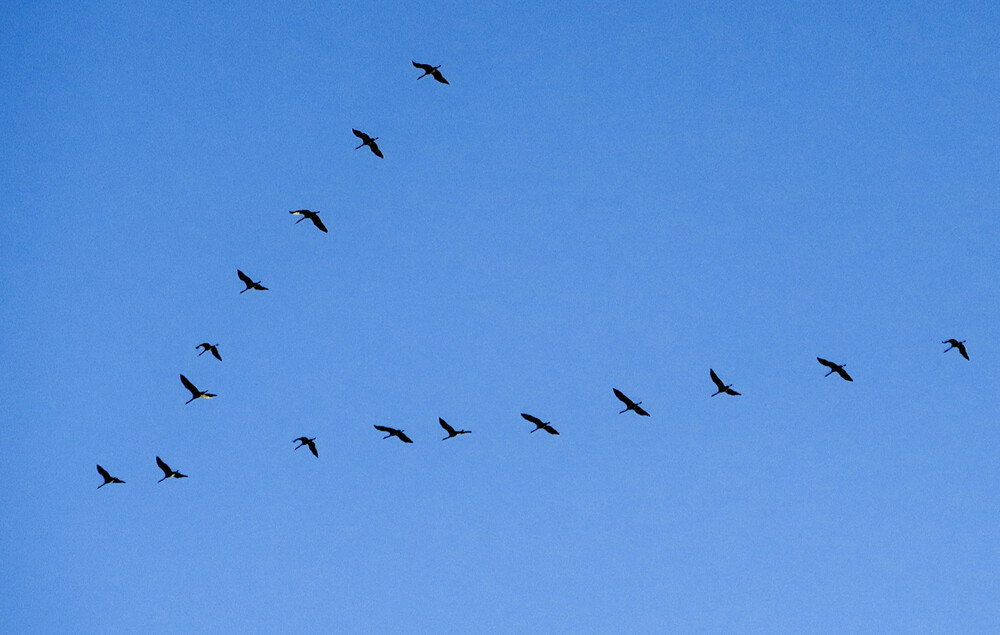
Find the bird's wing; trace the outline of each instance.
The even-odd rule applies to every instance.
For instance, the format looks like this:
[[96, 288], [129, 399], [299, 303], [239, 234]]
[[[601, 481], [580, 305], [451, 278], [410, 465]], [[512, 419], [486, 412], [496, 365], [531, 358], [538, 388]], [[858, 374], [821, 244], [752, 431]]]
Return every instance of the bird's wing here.
[[313, 214], [314, 215], [310, 215], [310, 219], [317, 228], [326, 233], [328, 231], [322, 221], [317, 215]]
[[613, 391], [616, 397], [626, 405], [631, 405], [631, 400], [620, 391], [616, 388], [613, 388]]
[[180, 376], [182, 383], [192, 394], [196, 396], [200, 394], [200, 392], [182, 373]]
[[377, 144], [373, 140], [370, 144], [373, 153], [380, 158], [384, 158], [384, 157]]
[[447, 423], [446, 421], [439, 417], [439, 422], [441, 426], [449, 435], [453, 435], [456, 433], [454, 428]]
[[957, 345], [957, 349], [958, 347], [960, 353], [964, 358], [968, 360], [970, 359], [965, 346], [964, 347], [964, 343], [959, 342]]
[[728, 388], [724, 391], [731, 395], [735, 396], [739, 396], [742, 394], [730, 388]]
[[304, 444], [308, 442], [308, 438], [304, 437], [300, 437], [293, 440], [293, 443], [302, 443]]
[[352, 129], [353, 134], [364, 141], [366, 141], [371, 138], [366, 134], [356, 129]]
[[641, 408], [641, 406], [636, 405], [634, 409], [637, 414], [643, 416], [650, 416], [648, 412]]
[[206, 342], [200, 344], [195, 347], [198, 348], [204, 348], [205, 350], [209, 350], [212, 346], [208, 343]]
[[836, 364], [822, 358], [817, 357], [818, 362], [827, 367], [832, 369], [835, 368]]
[[405, 443], [413, 443], [411, 439], [401, 431], [397, 431], [397, 436]]
[[252, 286], [253, 282], [245, 273], [238, 269], [238, 275], [241, 280], [246, 284]]
[[111, 478], [110, 474], [103, 468], [98, 464], [97, 466], [97, 470], [102, 477], [106, 480], [110, 480]]
[[844, 379], [848, 381], [854, 381], [851, 377], [847, 372], [847, 371], [842, 368], [838, 368], [837, 371], [840, 376]]
[[717, 386], [721, 390], [725, 390], [725, 385], [722, 381], [714, 371], [713, 369], [710, 369], [710, 375], [712, 380]]
[[446, 84], [450, 84], [443, 76], [439, 70], [435, 70], [431, 73], [434, 79], [441, 83]]
[[524, 413], [521, 413], [522, 418], [536, 425], [543, 425], [542, 421], [536, 417], [532, 415]]
[[389, 427], [377, 425], [374, 425], [374, 428], [378, 430], [383, 432], [390, 433], [394, 432], [394, 429]]
[[311, 210], [296, 210], [294, 211], [289, 211], [290, 214], [295, 215], [303, 215]]
[[555, 435], [559, 435], [559, 433], [556, 429], [549, 425], [545, 425], [544, 428], [549, 434]]
[[214, 357], [215, 357], [220, 361], [222, 361], [221, 355], [218, 351], [217, 347], [214, 346], [210, 349]]
[[413, 66], [426, 72], [431, 72], [433, 67], [427, 64], [418, 63], [411, 60]]
[[156, 459], [157, 464], [164, 473], [168, 476], [174, 473], [165, 462], [163, 462], [161, 458], [157, 456]]
[[314, 456], [318, 458], [318, 452], [314, 441], [310, 440], [306, 442], [310, 450], [314, 455]]

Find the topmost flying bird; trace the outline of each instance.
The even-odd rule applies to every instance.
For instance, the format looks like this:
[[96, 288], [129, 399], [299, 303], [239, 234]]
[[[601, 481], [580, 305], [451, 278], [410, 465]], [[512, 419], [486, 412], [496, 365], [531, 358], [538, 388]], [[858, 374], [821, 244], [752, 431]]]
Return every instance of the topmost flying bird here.
[[445, 84], [450, 84], [439, 71], [440, 65], [436, 66], [432, 66], [428, 64], [422, 64], [411, 60], [414, 67], [424, 71], [424, 74], [417, 78], [419, 80], [425, 76], [430, 75], [439, 82]]
[[218, 345], [212, 345], [207, 342], [198, 345], [195, 349], [203, 349], [199, 355], [200, 356], [207, 352], [211, 352], [213, 356], [217, 358], [220, 362], [222, 360], [221, 356], [217, 348]]
[[714, 371], [715, 370], [710, 369], [710, 375], [712, 380], [718, 388], [717, 392], [712, 395], [713, 397], [721, 393], [725, 393], [734, 396], [738, 396], [742, 393], [737, 392], [731, 388], [731, 384], [726, 386]]
[[119, 483], [124, 484], [125, 482], [117, 477], [111, 476], [109, 472], [103, 468], [98, 464], [97, 469], [98, 473], [103, 477], [104, 481], [97, 489], [99, 489], [104, 486], [111, 483]]
[[963, 357], [968, 360], [970, 359], [965, 346], [964, 345], [965, 340], [959, 341], [953, 338], [941, 342], [950, 344], [950, 348], [943, 352], [947, 352], [953, 348], [957, 348]]
[[645, 416], [650, 416], [649, 413], [640, 407], [641, 402], [634, 402], [616, 388], [613, 388], [615, 396], [626, 405], [625, 410], [620, 411], [619, 414], [625, 413], [629, 410], [635, 411], [638, 415]]
[[373, 153], [380, 158], [384, 158], [384, 157], [378, 146], [375, 142], [379, 137], [375, 137], [373, 138], [366, 134], [356, 129], [352, 129], [355, 136], [362, 140], [362, 144], [356, 147], [355, 149], [359, 149], [367, 144]]
[[538, 418], [532, 415], [524, 413], [521, 413], [522, 418], [534, 424], [536, 428], [530, 432], [532, 433], [539, 430], [544, 430], [550, 434], [555, 435], [559, 435], [558, 431], [550, 425], [550, 422], [543, 422]]
[[303, 216], [296, 223], [296, 224], [308, 218], [319, 229], [327, 234], [328, 230], [318, 216], [319, 211], [303, 210], [296, 210], [288, 212], [293, 215], [298, 215]]
[[292, 441], [300, 444], [293, 449], [297, 450], [301, 447], [308, 447], [311, 452], [318, 458], [318, 453], [315, 442], [315, 438], [310, 438], [302, 436]]
[[817, 360], [823, 365], [831, 369], [826, 375], [827, 377], [834, 372], [837, 372], [844, 380], [853, 382], [853, 380], [850, 376], [844, 369], [844, 365], [840, 365], [818, 357]]
[[238, 275], [241, 281], [243, 281], [246, 286], [244, 290], [240, 291], [240, 294], [250, 290], [268, 290], [267, 288], [262, 286], [259, 281], [255, 282], [249, 277], [245, 273], [238, 269]]

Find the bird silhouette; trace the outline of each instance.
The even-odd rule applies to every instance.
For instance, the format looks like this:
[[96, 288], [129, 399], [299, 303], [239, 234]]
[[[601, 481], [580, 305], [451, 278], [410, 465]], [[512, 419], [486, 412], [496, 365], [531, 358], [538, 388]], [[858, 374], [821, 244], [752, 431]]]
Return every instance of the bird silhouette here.
[[440, 66], [432, 66], [428, 64], [422, 64], [411, 60], [414, 67], [424, 71], [424, 74], [417, 78], [418, 80], [428, 75], [430, 75], [439, 82], [445, 84], [450, 84], [442, 75], [439, 70]]
[[613, 388], [614, 394], [626, 407], [626, 408], [618, 413], [621, 414], [631, 410], [635, 411], [638, 415], [645, 416], [650, 416], [649, 413], [640, 407], [641, 402], [634, 402], [616, 388]]
[[185, 405], [199, 398], [210, 399], [218, 395], [210, 393], [206, 391], [202, 391], [197, 388], [182, 374], [179, 375], [183, 385], [192, 393], [192, 398], [185, 402]]
[[308, 446], [309, 450], [318, 458], [318, 454], [317, 449], [315, 443], [315, 438], [309, 438], [303, 436], [292, 441], [297, 442], [301, 444], [293, 448], [296, 450], [304, 446]]
[[198, 356], [200, 356], [207, 352], [211, 352], [214, 357], [221, 361], [223, 361], [220, 354], [217, 348], [218, 344], [212, 345], [206, 342], [197, 345], [196, 349], [203, 349]]
[[550, 422], [543, 422], [538, 418], [532, 415], [524, 413], [521, 413], [522, 418], [536, 425], [536, 428], [530, 432], [532, 433], [539, 430], [544, 430], [550, 434], [555, 435], [559, 435], [559, 432], [554, 429], [550, 424]]
[[941, 342], [943, 343], [947, 343], [951, 346], [943, 352], [948, 352], [953, 348], [957, 348], [962, 356], [967, 360], [970, 359], [965, 346], [964, 347], [965, 340], [959, 341], [953, 338]]
[[352, 129], [354, 135], [362, 140], [362, 144], [356, 147], [355, 149], [359, 149], [365, 145], [369, 146], [373, 153], [380, 158], [384, 158], [384, 157], [378, 146], [375, 142], [379, 137], [375, 137], [373, 138], [366, 134], [356, 129]]
[[241, 294], [252, 289], [265, 291], [269, 289], [261, 285], [259, 281], [255, 282], [248, 276], [245, 273], [238, 269], [238, 275], [241, 281], [243, 281], [246, 286], [244, 290], [240, 291], [240, 295]]
[[157, 482], [161, 482], [166, 479], [171, 477], [176, 478], [186, 478], [187, 476], [171, 469], [161, 458], [157, 456], [156, 459], [157, 464], [164, 473], [166, 475]]
[[104, 481], [97, 489], [99, 489], [104, 486], [111, 483], [119, 483], [123, 484], [126, 482], [116, 477], [112, 477], [107, 470], [98, 464], [96, 467], [99, 474], [103, 477]]
[[825, 376], [828, 376], [836, 371], [844, 380], [852, 382], [853, 380], [849, 374], [844, 369], [845, 365], [840, 365], [821, 358], [817, 357], [818, 362], [831, 369]]
[[471, 433], [471, 431], [463, 430], [457, 431], [444, 420], [441, 418], [439, 418], [439, 422], [441, 426], [449, 435], [441, 440], [446, 440], [462, 434], [466, 434]]
[[718, 388], [717, 392], [712, 395], [713, 397], [721, 393], [723, 393], [735, 396], [739, 396], [741, 393], [737, 392], [731, 388], [731, 384], [726, 386], [724, 383], [712, 369], [710, 369], [710, 375], [712, 380]]
[[411, 439], [406, 435], [403, 430], [393, 428], [385, 426], [374, 425], [374, 428], [388, 434], [382, 438], [386, 439], [395, 436], [405, 443], [413, 443]]
[[311, 220], [314, 225], [323, 232], [327, 233], [328, 231], [318, 215], [320, 211], [300, 210], [290, 211], [289, 214], [302, 216], [303, 217], [296, 221], [296, 225], [306, 219]]

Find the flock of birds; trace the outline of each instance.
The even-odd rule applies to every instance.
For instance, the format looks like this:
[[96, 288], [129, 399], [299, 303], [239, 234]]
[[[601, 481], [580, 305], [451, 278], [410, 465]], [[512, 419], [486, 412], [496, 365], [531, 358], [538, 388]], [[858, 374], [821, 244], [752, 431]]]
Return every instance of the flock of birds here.
[[[618, 389], [613, 387], [613, 394], [625, 407], [619, 414], [632, 411], [641, 416], [651, 416], [641, 405], [641, 401], [635, 402]], [[198, 399], [210, 399], [218, 395], [198, 388], [184, 375], [180, 374], [181, 383], [192, 395], [184, 404], [188, 404]], [[363, 142], [354, 150], [367, 146], [378, 158], [385, 158], [377, 143], [378, 138], [353, 128], [352, 133]], [[296, 224], [308, 219], [322, 232], [329, 233], [319, 216], [320, 212], [305, 209], [288, 212], [299, 217]], [[718, 376], [714, 369], [710, 369], [710, 377], [717, 390], [711, 397], [723, 394], [734, 396], [742, 395]], [[543, 430], [552, 435], [560, 434], [549, 422], [527, 413], [521, 413], [521, 417], [535, 426], [531, 433]], [[442, 84], [450, 84], [439, 71], [440, 67], [413, 61], [413, 66], [423, 71], [418, 80], [429, 75]], [[854, 382], [845, 369], [846, 364], [838, 364], [817, 356], [817, 362], [830, 369], [825, 376], [837, 373], [844, 381]], [[407, 444], [414, 443], [404, 430], [374, 424], [375, 429], [386, 434], [383, 439], [394, 437]], [[265, 291], [269, 289], [238, 269], [236, 274], [246, 287], [239, 294], [249, 291]], [[174, 470], [157, 455], [156, 464], [165, 475], [158, 482], [171, 478], [187, 478], [187, 475]], [[295, 450], [306, 446], [315, 457], [319, 456], [314, 437], [301, 436], [292, 441], [297, 444]], [[218, 360], [223, 361], [217, 345], [204, 342], [195, 347], [199, 356], [210, 353]], [[441, 440], [448, 440], [464, 434], [471, 434], [470, 430], [457, 430], [440, 417], [439, 424], [448, 435]], [[964, 341], [951, 338], [942, 342], [950, 345], [944, 353], [956, 348], [965, 360], [970, 360]], [[97, 489], [109, 484], [124, 484], [124, 480], [112, 475], [98, 463], [97, 470], [104, 481]]]

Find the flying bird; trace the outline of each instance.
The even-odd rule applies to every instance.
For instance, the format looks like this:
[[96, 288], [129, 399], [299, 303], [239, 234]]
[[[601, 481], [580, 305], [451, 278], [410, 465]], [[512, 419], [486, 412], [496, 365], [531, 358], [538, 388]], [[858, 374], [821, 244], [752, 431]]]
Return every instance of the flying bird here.
[[554, 429], [550, 424], [550, 422], [543, 422], [538, 418], [529, 414], [521, 413], [522, 418], [536, 425], [536, 428], [530, 432], [532, 433], [539, 430], [544, 430], [553, 435], [559, 435], [559, 432]]
[[206, 391], [202, 391], [197, 388], [182, 374], [179, 375], [183, 385], [192, 393], [192, 398], [185, 402], [185, 405], [199, 398], [211, 399], [218, 395], [210, 393]]
[[951, 346], [943, 352], [948, 352], [953, 348], [957, 348], [962, 356], [967, 360], [970, 359], [965, 346], [964, 347], [965, 340], [959, 341], [953, 338], [941, 342], [943, 343], [947, 343]]
[[395, 436], [405, 443], [413, 443], [411, 439], [406, 435], [403, 430], [393, 428], [385, 426], [374, 425], [375, 429], [388, 433], [387, 436], [383, 437], [385, 439]]
[[241, 281], [243, 281], [246, 286], [244, 290], [240, 291], [240, 295], [241, 294], [252, 289], [265, 291], [269, 289], [261, 285], [259, 281], [255, 282], [248, 276], [240, 270], [238, 270], [238, 275]]
[[828, 376], [836, 371], [844, 380], [852, 382], [853, 380], [849, 374], [844, 369], [845, 365], [840, 365], [821, 358], [817, 357], [818, 362], [831, 369], [825, 376]]
[[99, 474], [103, 477], [104, 481], [97, 489], [99, 489], [104, 486], [111, 483], [119, 483], [123, 484], [126, 482], [116, 477], [112, 477], [106, 469], [102, 468], [99, 464], [96, 466]]
[[439, 82], [445, 84], [450, 84], [439, 71], [440, 65], [436, 66], [432, 66], [427, 64], [422, 64], [411, 60], [414, 67], [424, 71], [424, 74], [417, 78], [418, 80], [428, 75], [430, 75]]
[[301, 444], [293, 448], [296, 450], [304, 446], [308, 446], [309, 450], [318, 458], [318, 454], [315, 443], [315, 438], [309, 438], [303, 436], [292, 441], [297, 442]]
[[649, 413], [640, 407], [641, 402], [634, 402], [620, 391], [614, 387], [613, 389], [615, 396], [626, 406], [625, 410], [620, 411], [619, 414], [625, 413], [629, 410], [635, 411], [638, 415], [645, 416], [650, 416]]
[[197, 345], [196, 349], [203, 349], [198, 356], [200, 356], [207, 352], [211, 352], [214, 357], [221, 361], [222, 359], [220, 354], [217, 348], [218, 344], [212, 345], [206, 342]]
[[289, 214], [303, 216], [295, 223], [297, 224], [306, 219], [311, 220], [314, 225], [323, 232], [327, 233], [328, 231], [318, 215], [320, 211], [302, 210], [297, 210], [295, 211], [290, 211]]
[[721, 393], [725, 393], [734, 396], [738, 396], [742, 393], [737, 392], [731, 388], [732, 384], [726, 386], [724, 383], [712, 369], [710, 369], [710, 375], [712, 380], [718, 388], [717, 392], [712, 395], [713, 397]]
[[161, 482], [166, 479], [171, 477], [176, 478], [186, 478], [187, 476], [171, 469], [161, 458], [157, 456], [156, 459], [157, 464], [164, 473], [166, 475], [157, 482]]
[[441, 418], [439, 418], [439, 422], [442, 428], [447, 432], [448, 436], [441, 440], [446, 440], [459, 435], [464, 434], [471, 433], [471, 431], [463, 430], [457, 431], [444, 420]]
[[379, 137], [375, 137], [373, 138], [366, 134], [356, 129], [352, 129], [355, 136], [362, 140], [362, 144], [356, 147], [355, 149], [359, 149], [365, 145], [369, 146], [373, 153], [380, 158], [384, 158], [384, 157], [378, 146], [375, 142]]

